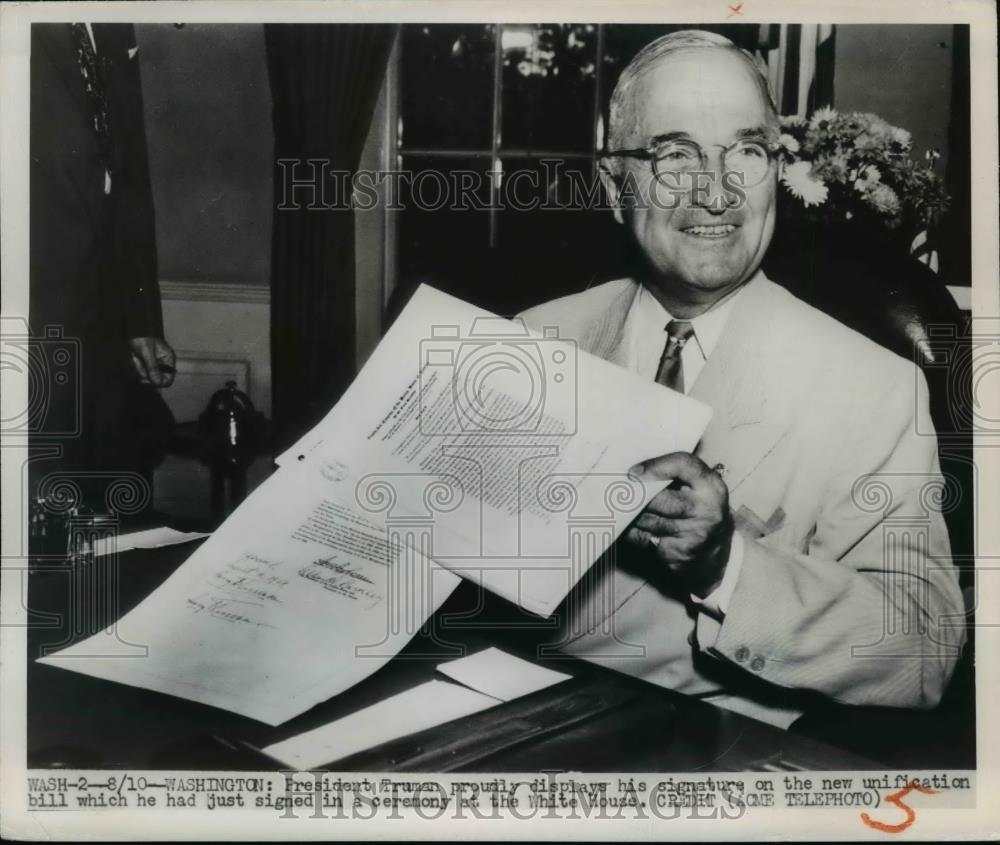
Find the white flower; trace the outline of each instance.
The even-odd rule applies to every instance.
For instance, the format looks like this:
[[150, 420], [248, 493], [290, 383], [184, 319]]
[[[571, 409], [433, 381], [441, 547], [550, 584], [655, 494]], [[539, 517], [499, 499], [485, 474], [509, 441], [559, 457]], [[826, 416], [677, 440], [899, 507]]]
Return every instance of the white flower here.
[[893, 141], [894, 141], [901, 145], [905, 149], [910, 149], [912, 141], [912, 136], [907, 130], [897, 127], [891, 127], [890, 132]]
[[793, 154], [799, 152], [800, 148], [799, 142], [792, 136], [786, 133], [780, 133], [778, 140], [778, 144], [784, 149]]
[[836, 118], [838, 113], [830, 107], [824, 106], [814, 112], [809, 121], [809, 128], [814, 130], [819, 128], [821, 122], [831, 122]]
[[872, 189], [881, 182], [881, 174], [877, 167], [873, 165], [866, 165], [857, 176], [852, 186], [859, 192], [863, 193]]
[[783, 115], [779, 117], [779, 122], [782, 127], [788, 127], [797, 128], [805, 126], [807, 122], [805, 118], [798, 115]]
[[881, 213], [889, 215], [897, 215], [900, 211], [900, 201], [898, 196], [893, 189], [885, 185], [879, 184], [868, 194], [867, 198], [869, 202], [875, 209]]
[[824, 203], [828, 196], [827, 186], [820, 180], [813, 177], [811, 163], [803, 161], [786, 166], [782, 178], [783, 183], [795, 197], [802, 200], [803, 204], [807, 207]]

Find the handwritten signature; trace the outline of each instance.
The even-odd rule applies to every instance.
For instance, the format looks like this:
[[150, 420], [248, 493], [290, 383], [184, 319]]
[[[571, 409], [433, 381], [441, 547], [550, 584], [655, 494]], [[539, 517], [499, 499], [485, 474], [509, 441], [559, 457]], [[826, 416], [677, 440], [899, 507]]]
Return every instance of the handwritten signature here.
[[186, 598], [186, 604], [193, 613], [205, 613], [214, 618], [230, 624], [246, 624], [261, 627], [274, 628], [274, 626], [248, 616], [247, 613], [253, 613], [247, 608], [257, 608], [261, 606], [253, 602], [240, 601], [229, 598], [222, 598], [204, 594], [200, 596]]

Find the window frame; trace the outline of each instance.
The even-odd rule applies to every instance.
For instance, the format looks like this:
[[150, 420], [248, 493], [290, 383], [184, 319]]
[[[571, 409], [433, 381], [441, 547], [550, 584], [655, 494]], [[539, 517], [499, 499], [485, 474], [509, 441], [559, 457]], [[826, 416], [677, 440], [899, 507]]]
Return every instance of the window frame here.
[[[499, 197], [504, 172], [503, 158], [516, 158], [536, 160], [559, 158], [566, 160], [589, 161], [592, 176], [597, 174], [597, 162], [603, 143], [603, 117], [601, 111], [606, 23], [594, 23], [596, 30], [594, 87], [591, 108], [591, 149], [588, 153], [575, 150], [502, 147], [503, 105], [503, 31], [508, 26], [524, 26], [519, 23], [499, 22], [493, 23], [492, 114], [489, 148], [406, 147], [401, 105], [402, 85], [395, 85], [394, 112], [390, 117], [395, 128], [394, 148], [396, 167], [402, 171], [404, 157], [419, 159], [423, 157], [488, 159], [491, 172], [488, 246], [493, 249], [498, 244], [500, 214]], [[403, 60], [402, 31], [398, 37], [392, 60], [396, 66], [397, 80]], [[392, 234], [395, 246], [398, 233], [394, 226]]]

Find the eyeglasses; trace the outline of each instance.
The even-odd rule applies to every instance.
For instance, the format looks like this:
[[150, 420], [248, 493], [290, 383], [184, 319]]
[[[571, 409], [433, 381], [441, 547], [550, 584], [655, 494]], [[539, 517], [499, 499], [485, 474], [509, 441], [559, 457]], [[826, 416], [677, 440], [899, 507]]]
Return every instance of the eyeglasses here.
[[[660, 142], [646, 148], [606, 151], [604, 156], [631, 157], [651, 161], [652, 172], [658, 181], [672, 187], [688, 187], [694, 173], [708, 173], [708, 157], [703, 147], [693, 141], [677, 139]], [[741, 187], [752, 187], [762, 182], [767, 175], [773, 158], [773, 146], [759, 140], [743, 139], [728, 146], [720, 145], [709, 145], [722, 149], [721, 168], [724, 174], [735, 173], [741, 176]]]

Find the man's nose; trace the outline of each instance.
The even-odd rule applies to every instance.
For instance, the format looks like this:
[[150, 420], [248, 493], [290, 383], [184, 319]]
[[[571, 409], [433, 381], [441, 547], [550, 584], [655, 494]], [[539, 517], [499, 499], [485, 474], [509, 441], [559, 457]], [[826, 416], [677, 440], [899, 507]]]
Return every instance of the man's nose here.
[[692, 204], [697, 207], [702, 208], [713, 214], [722, 214], [736, 204], [738, 198], [731, 189], [725, 175], [722, 150], [714, 155], [706, 154], [706, 166], [703, 172], [696, 174], [696, 178], [692, 187]]

